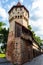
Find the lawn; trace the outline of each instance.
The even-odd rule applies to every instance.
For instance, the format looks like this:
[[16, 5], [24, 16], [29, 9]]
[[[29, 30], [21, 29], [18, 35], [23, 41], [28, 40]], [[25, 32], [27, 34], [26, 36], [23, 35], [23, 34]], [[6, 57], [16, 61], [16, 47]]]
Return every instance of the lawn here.
[[4, 52], [3, 54], [1, 53], [0, 53], [0, 58], [4, 58], [5, 56]]

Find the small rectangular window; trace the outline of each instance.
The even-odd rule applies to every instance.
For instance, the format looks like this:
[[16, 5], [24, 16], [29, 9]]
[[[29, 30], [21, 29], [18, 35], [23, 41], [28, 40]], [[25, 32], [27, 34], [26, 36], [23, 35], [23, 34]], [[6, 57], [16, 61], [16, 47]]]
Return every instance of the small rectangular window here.
[[17, 16], [14, 17], [17, 18]]
[[19, 17], [22, 18], [22, 15]]
[[19, 20], [19, 15], [18, 18]]

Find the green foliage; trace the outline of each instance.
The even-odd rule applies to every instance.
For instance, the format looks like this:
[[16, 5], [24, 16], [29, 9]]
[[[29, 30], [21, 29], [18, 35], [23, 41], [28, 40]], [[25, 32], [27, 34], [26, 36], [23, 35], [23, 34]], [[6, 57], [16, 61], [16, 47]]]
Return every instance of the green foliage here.
[[0, 34], [0, 42], [5, 43], [7, 42], [8, 32], [10, 30], [6, 30], [6, 28], [3, 28], [0, 32], [1, 36]]
[[41, 38], [35, 35], [34, 38], [37, 42], [40, 46], [42, 43], [42, 42]]
[[0, 44], [3, 40], [3, 36], [4, 35], [0, 34]]
[[32, 28], [30, 24], [28, 27], [29, 31], [30, 29], [33, 35], [33, 37], [37, 43], [41, 46], [42, 45], [42, 41], [40, 37], [38, 35], [37, 37], [34, 31], [32, 31]]
[[2, 45], [1, 49], [5, 54], [7, 43], [6, 45], [8, 36], [9, 28], [7, 31], [6, 28], [3, 28], [0, 32], [1, 36], [0, 37], [0, 43], [3, 43], [3, 47]]
[[28, 25], [28, 29], [31, 30], [32, 30], [32, 29], [31, 25]]
[[33, 37], [37, 43], [38, 43], [41, 47], [42, 41], [40, 37], [36, 35], [34, 31], [32, 31]]
[[2, 27], [6, 25], [5, 23], [1, 22], [0, 23], [0, 29], [1, 31]]
[[[7, 41], [9, 29], [4, 28], [2, 27], [6, 25], [6, 24], [2, 22], [0, 22], [0, 43], [3, 43], [3, 47], [2, 45], [1, 50], [7, 50], [6, 49], [6, 44], [4, 44], [8, 42]], [[4, 52], [5, 52], [6, 51], [4, 51]]]

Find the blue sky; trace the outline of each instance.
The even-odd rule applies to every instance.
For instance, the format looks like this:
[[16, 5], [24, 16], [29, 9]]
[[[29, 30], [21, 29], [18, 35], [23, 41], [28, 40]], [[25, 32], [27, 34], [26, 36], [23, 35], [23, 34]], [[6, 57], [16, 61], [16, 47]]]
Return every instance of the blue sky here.
[[[32, 27], [33, 31], [35, 31], [36, 35], [40, 36], [42, 40], [43, 38], [43, 0], [19, 0], [21, 3], [22, 4], [29, 10], [29, 15], [30, 13], [29, 17], [30, 15], [29, 19], [29, 23]], [[12, 6], [17, 4], [18, 0], [0, 0], [0, 21], [2, 21], [6, 23], [7, 24], [6, 27], [9, 27], [8, 12]]]

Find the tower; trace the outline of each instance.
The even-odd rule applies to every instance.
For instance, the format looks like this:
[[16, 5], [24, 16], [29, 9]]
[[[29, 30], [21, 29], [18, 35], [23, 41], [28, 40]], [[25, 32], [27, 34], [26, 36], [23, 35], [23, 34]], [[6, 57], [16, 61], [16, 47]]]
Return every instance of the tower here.
[[[26, 58], [28, 58], [28, 56], [27, 54], [25, 58], [22, 57], [24, 56], [26, 52], [22, 50], [25, 49], [25, 45], [26, 44], [22, 44], [23, 41], [21, 37], [22, 36], [22, 32], [24, 32], [24, 29], [26, 33], [28, 30], [26, 32], [25, 28], [28, 29], [28, 24], [29, 12], [25, 7], [23, 4], [22, 6], [20, 2], [18, 2], [17, 5], [13, 6], [9, 11], [8, 14], [9, 12], [9, 25], [10, 23], [9, 32], [7, 45], [7, 49], [6, 56], [8, 60], [15, 64], [19, 64], [18, 65], [20, 64], [21, 65], [23, 62], [22, 58], [23, 59], [27, 59], [27, 60], [24, 60], [24, 62], [25, 62], [29, 59]], [[23, 42], [25, 43], [25, 41]], [[25, 53], [22, 53], [23, 52]]]
[[10, 9], [9, 14], [9, 20], [10, 26], [10, 31], [13, 31], [11, 29], [14, 28], [13, 26], [15, 22], [16, 22], [26, 27], [27, 28], [28, 28], [28, 24], [29, 12], [25, 7], [23, 4], [22, 6], [20, 2], [18, 2], [17, 5], [14, 6]]

